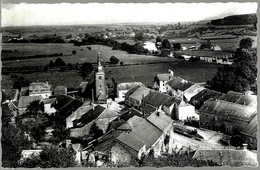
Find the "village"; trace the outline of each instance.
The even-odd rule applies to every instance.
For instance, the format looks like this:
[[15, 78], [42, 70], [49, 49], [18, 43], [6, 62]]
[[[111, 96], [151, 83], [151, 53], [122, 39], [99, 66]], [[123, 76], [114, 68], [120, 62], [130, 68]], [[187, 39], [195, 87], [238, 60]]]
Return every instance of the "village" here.
[[[67, 136], [60, 139], [57, 144], [61, 147], [72, 147], [75, 152], [75, 159], [79, 167], [84, 162], [91, 162], [98, 166], [104, 166], [108, 163], [119, 164], [129, 163], [135, 158], [139, 159], [153, 150], [154, 157], [159, 157], [166, 153], [189, 154], [193, 159], [204, 160], [212, 160], [220, 165], [234, 165], [239, 162], [244, 165], [254, 165], [257, 161], [256, 153], [257, 143], [257, 96], [250, 92], [242, 93], [230, 91], [226, 94], [205, 88], [205, 82], [195, 83], [175, 76], [173, 71], [157, 75], [149, 86], [145, 86], [142, 82], [125, 82], [116, 84], [116, 99], [108, 98], [109, 89], [106, 84], [104, 68], [102, 64], [102, 54], [97, 53], [97, 67], [91, 84], [82, 82], [78, 91], [69, 92], [66, 86], [60, 86], [54, 87], [47, 82], [36, 82], [30, 83], [29, 87], [22, 87], [21, 90], [13, 89], [6, 101], [13, 114], [12, 123], [16, 125], [30, 123], [28, 112], [32, 106], [39, 110], [34, 110], [37, 114], [44, 113], [57, 119], [67, 132]], [[28, 140], [34, 141], [31, 149], [22, 151], [21, 161], [41, 152], [43, 147], [54, 145], [50, 140], [53, 136], [54, 124], [46, 123], [50, 126], [44, 127], [45, 132], [36, 141], [29, 129], [26, 134]], [[86, 93], [88, 90], [91, 94], [90, 99], [77, 98], [77, 93]], [[9, 93], [2, 88], [3, 93]]]
[[2, 128], [1, 136], [2, 156], [1, 167], [10, 168], [50, 168], [93, 167], [109, 168], [120, 167], [209, 167], [217, 166], [232, 167], [258, 167], [257, 154], [257, 66], [257, 3], [158, 3], [63, 3], [59, 4], [17, 3], [4, 2], [1, 30], [2, 38], [1, 59], [2, 63], [1, 74], [1, 112]]

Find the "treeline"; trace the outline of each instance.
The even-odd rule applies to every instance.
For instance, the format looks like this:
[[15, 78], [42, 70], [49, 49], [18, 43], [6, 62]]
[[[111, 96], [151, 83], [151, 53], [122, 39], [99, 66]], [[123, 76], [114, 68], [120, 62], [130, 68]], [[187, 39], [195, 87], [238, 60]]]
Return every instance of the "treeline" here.
[[251, 25], [256, 23], [257, 22], [257, 18], [256, 14], [246, 14], [244, 15], [235, 15], [222, 18], [224, 19], [220, 19], [212, 20], [211, 23], [213, 25]]
[[105, 45], [113, 48], [111, 49], [114, 50], [120, 50], [125, 51], [131, 54], [149, 54], [149, 50], [146, 49], [142, 47], [140, 43], [138, 42], [133, 45], [131, 45], [125, 42], [121, 43], [118, 42], [112, 39], [106, 39], [95, 37], [89, 37], [87, 38], [82, 40], [82, 42], [79, 42], [75, 41], [74, 44], [75, 46], [88, 45], [98, 44], [99, 45]]
[[2, 58], [2, 61], [18, 60], [29, 59], [35, 58], [39, 58], [52, 57], [63, 56], [63, 53], [53, 53], [55, 54], [40, 55], [26, 56], [20, 56], [14, 57]]
[[66, 41], [60, 36], [46, 36], [40, 37], [36, 36], [30, 39], [26, 39], [12, 38], [7, 41], [7, 43], [66, 43]]

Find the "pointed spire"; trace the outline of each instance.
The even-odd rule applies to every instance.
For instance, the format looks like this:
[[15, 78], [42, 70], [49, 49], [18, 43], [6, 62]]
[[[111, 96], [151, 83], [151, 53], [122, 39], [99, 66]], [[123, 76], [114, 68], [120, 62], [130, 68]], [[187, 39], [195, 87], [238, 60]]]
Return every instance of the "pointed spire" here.
[[101, 58], [99, 50], [98, 53], [98, 66], [101, 66]]

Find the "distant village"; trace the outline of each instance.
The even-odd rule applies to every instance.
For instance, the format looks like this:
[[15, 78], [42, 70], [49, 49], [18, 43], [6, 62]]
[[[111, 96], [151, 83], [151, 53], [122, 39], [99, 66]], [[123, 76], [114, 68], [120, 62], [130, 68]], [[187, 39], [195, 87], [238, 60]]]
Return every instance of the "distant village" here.
[[[188, 154], [192, 159], [209, 161], [213, 161], [220, 165], [231, 166], [239, 162], [243, 165], [255, 166], [257, 162], [256, 152], [257, 148], [257, 96], [250, 91], [243, 93], [235, 92], [221, 93], [206, 88], [205, 82], [197, 83], [186, 80], [181, 77], [176, 77], [172, 70], [155, 76], [150, 85], [146, 86], [141, 82], [126, 82], [115, 84], [116, 98], [108, 98], [109, 91], [102, 61], [102, 54], [97, 53], [97, 64], [94, 76], [91, 81], [81, 83], [76, 91], [71, 91], [65, 86], [54, 87], [47, 82], [31, 82], [29, 86], [18, 89], [1, 89], [8, 97], [3, 103], [7, 103], [13, 115], [11, 123], [15, 125], [28, 122], [31, 117], [25, 116], [33, 103], [44, 108], [40, 111], [60, 121], [68, 135], [58, 142], [59, 147], [72, 147], [75, 152], [75, 160], [79, 166], [85, 162], [89, 162], [101, 167], [109, 163], [117, 164], [128, 163], [135, 159], [140, 159], [145, 155], [153, 153], [155, 157], [159, 157], [166, 153]], [[44, 137], [36, 141], [29, 132], [24, 134], [28, 140], [33, 141], [33, 146], [28, 150], [22, 150], [22, 156], [20, 162], [33, 155], [39, 155], [45, 147], [53, 145], [51, 139], [55, 130], [54, 124], [45, 127]], [[89, 99], [78, 98], [77, 94], [88, 94]], [[215, 59], [208, 60], [208, 56], [200, 59], [210, 62]], [[220, 50], [220, 46], [213, 46], [214, 50]], [[200, 44], [196, 44], [193, 48], [197, 49]], [[228, 60], [221, 60], [229, 65]], [[184, 55], [185, 60], [191, 56]]]

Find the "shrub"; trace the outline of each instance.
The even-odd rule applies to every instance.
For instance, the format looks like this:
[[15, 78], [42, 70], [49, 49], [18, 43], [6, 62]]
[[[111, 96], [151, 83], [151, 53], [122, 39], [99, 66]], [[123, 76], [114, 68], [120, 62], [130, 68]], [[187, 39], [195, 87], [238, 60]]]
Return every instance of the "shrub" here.
[[118, 64], [119, 60], [119, 59], [114, 56], [111, 56], [110, 61], [111, 64]]

